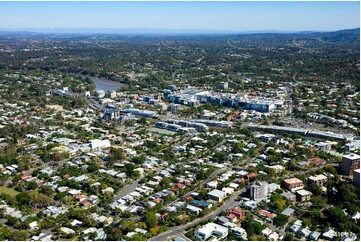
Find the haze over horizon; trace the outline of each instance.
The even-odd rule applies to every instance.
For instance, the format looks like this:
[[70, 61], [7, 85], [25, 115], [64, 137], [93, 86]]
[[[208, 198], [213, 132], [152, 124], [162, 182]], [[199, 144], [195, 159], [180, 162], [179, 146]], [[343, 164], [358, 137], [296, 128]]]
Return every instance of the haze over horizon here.
[[272, 31], [287, 32], [310, 31], [332, 31], [347, 29], [360, 28], [360, 2], [0, 2], [0, 28], [4, 30], [24, 30], [47, 29], [60, 30], [82, 29], [87, 30], [91, 29], [144, 30], [170, 30], [174, 31], [179, 30], [221, 32], [245, 32]]

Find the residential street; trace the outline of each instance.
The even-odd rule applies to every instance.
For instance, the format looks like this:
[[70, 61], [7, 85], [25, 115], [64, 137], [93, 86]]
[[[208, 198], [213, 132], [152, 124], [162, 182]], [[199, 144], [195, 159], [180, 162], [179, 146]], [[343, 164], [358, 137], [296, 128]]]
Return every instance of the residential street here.
[[196, 219], [190, 223], [181, 226], [169, 228], [169, 230], [161, 234], [150, 239], [148, 240], [153, 241], [163, 241], [167, 240], [167, 238], [175, 236], [180, 233], [184, 233], [187, 229], [202, 222], [203, 221], [207, 220], [210, 218], [218, 216], [221, 211], [230, 209], [238, 205], [235, 201], [237, 198], [241, 193], [247, 191], [244, 189], [237, 191], [221, 206], [215, 210], [205, 216], [201, 218]]

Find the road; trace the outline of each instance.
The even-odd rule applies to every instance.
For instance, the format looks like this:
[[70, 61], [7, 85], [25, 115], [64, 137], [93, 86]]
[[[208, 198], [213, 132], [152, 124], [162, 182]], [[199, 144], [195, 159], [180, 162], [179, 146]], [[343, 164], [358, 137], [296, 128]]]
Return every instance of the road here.
[[[141, 184], [139, 183], [142, 178], [144, 178], [144, 175], [141, 175], [138, 179], [132, 182], [132, 183], [125, 186], [121, 189], [119, 194], [113, 198], [115, 199], [113, 200], [117, 200], [125, 196], [134, 191], [135, 191], [136, 187], [137, 187]], [[159, 172], [162, 168], [163, 170], [163, 166], [159, 166], [155, 171], [155, 173]]]
[[[113, 200], [117, 200], [125, 196], [134, 191], [135, 191], [136, 187], [137, 187], [142, 184], [139, 183], [141, 179], [145, 177], [144, 175], [141, 175], [138, 179], [134, 181], [130, 184], [128, 184], [121, 189], [119, 194], [113, 198], [115, 199]], [[155, 171], [155, 173], [159, 172], [162, 168], [163, 170], [163, 166], [159, 166]]]
[[237, 205], [235, 201], [241, 193], [246, 191], [245, 189], [241, 189], [233, 194], [232, 195], [224, 204], [215, 210], [205, 216], [201, 218], [196, 219], [193, 221], [185, 225], [170, 228], [169, 230], [161, 234], [150, 239], [148, 240], [151, 241], [165, 241], [168, 239], [167, 238], [176, 236], [181, 233], [184, 233], [187, 229], [196, 225], [210, 218], [218, 216], [221, 212], [221, 211], [230, 209]]
[[[201, 182], [197, 187], [197, 188], [185, 194], [183, 197], [185, 197], [189, 195], [197, 189], [202, 188], [209, 182], [215, 178], [217, 176], [222, 173], [226, 171], [226, 169], [224, 168], [220, 169], [218, 169], [212, 173], [209, 177]], [[167, 205], [168, 206], [172, 205], [180, 200], [181, 200], [182, 197], [178, 197], [176, 200]]]
[[[215, 210], [204, 217], [195, 220], [185, 225], [171, 228], [167, 231], [161, 234], [150, 239], [148, 240], [153, 241], [166, 241], [168, 237], [169, 238], [171, 237], [178, 236], [183, 233], [189, 228], [202, 222], [212, 217], [214, 217], [218, 216], [221, 211], [226, 210], [233, 208], [236, 204], [235, 201], [240, 194], [246, 191], [245, 187], [243, 189], [236, 192], [220, 207]], [[284, 235], [285, 231], [282, 229], [277, 228], [273, 225], [270, 223], [266, 221], [267, 222], [263, 223], [271, 229], [280, 233]], [[304, 174], [311, 171], [309, 170], [307, 171], [302, 171], [298, 173], [300, 174]], [[256, 218], [257, 218], [264, 221], [264, 219], [260, 218], [258, 215], [254, 214]], [[313, 169], [310, 169], [313, 171], [318, 169], [321, 167], [317, 167]], [[216, 175], [216, 172], [211, 175]], [[289, 176], [284, 176], [287, 177]]]
[[[142, 175], [136, 180], [132, 182], [132, 183], [125, 186], [121, 189], [119, 194], [116, 196], [114, 198], [115, 201], [127, 195], [132, 192], [140, 185], [139, 181], [143, 178], [144, 178], [144, 175]], [[175, 143], [174, 145], [176, 145], [180, 143], [184, 143], [190, 140], [192, 138], [188, 137], [185, 137], [185, 138]], [[154, 173], [158, 173], [160, 170], [164, 168], [163, 166], [159, 166], [154, 172]], [[163, 150], [170, 148], [168, 147], [159, 151], [160, 154]]]
[[[265, 226], [270, 228], [272, 230], [277, 232], [282, 235], [285, 235], [285, 231], [284, 229], [280, 229], [276, 227], [271, 223], [270, 223], [263, 218], [262, 218], [256, 214], [254, 213], [252, 213], [255, 218], [261, 221], [263, 221], [263, 225], [265, 225]], [[292, 221], [290, 217], [289, 221]], [[286, 227], [285, 225], [284, 227]]]
[[180, 47], [173, 47], [169, 46], [164, 43], [164, 38], [162, 38], [160, 43], [165, 47], [170, 49], [177, 50], [181, 50], [182, 49], [181, 45]]
[[[296, 42], [296, 38], [294, 38], [292, 42], [295, 47], [306, 50], [319, 50], [323, 48], [320, 47], [318, 48], [304, 47], [304, 43], [303, 45], [299, 43]], [[322, 43], [317, 37], [316, 40], [318, 40]]]
[[47, 47], [47, 48], [39, 46], [34, 45], [33, 40], [31, 39], [29, 39], [29, 42], [30, 46], [34, 48], [34, 49], [47, 50], [53, 51], [59, 53], [64, 53], [64, 51], [59, 50], [53, 47], [54, 48], [51, 48]]
[[251, 48], [244, 48], [238, 47], [233, 45], [230, 40], [232, 39], [230, 38], [227, 39], [227, 43], [230, 47], [240, 50], [248, 50]]
[[132, 183], [125, 186], [121, 189], [120, 193], [116, 196], [115, 197], [114, 199], [117, 200], [125, 196], [134, 191], [136, 187], [140, 185], [139, 182], [144, 176], [143, 175], [141, 176], [136, 180], [132, 182]]

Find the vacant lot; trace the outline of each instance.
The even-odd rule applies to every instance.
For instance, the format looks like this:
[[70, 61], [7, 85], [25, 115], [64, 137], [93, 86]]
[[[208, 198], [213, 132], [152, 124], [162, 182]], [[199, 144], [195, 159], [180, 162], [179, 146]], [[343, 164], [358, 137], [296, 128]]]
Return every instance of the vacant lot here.
[[154, 127], [152, 128], [150, 128], [149, 131], [158, 133], [162, 134], [171, 135], [177, 134], [176, 132], [168, 130], [156, 128]]

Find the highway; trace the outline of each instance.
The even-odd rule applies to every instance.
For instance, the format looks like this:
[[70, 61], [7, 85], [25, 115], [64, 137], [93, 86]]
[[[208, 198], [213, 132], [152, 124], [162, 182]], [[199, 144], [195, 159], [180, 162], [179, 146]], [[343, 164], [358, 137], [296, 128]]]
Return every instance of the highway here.
[[231, 43], [230, 38], [227, 39], [227, 43], [230, 47], [240, 50], [248, 50], [251, 48], [243, 48], [235, 46]]
[[175, 50], [180, 50], [183, 48], [181, 46], [177, 47], [173, 47], [169, 46], [164, 43], [164, 38], [162, 38], [161, 41], [161, 43], [164, 47]]

